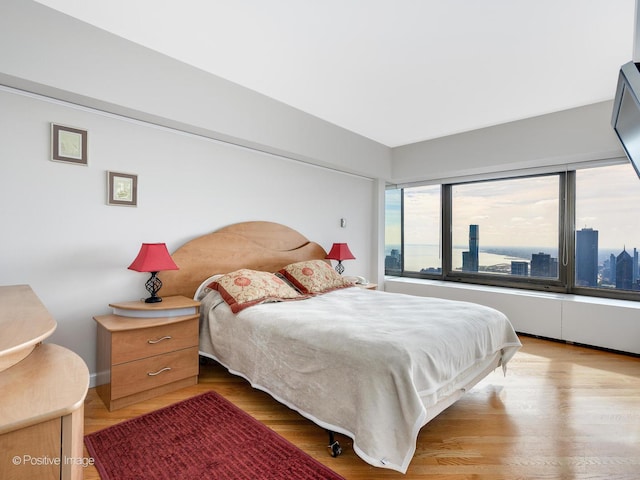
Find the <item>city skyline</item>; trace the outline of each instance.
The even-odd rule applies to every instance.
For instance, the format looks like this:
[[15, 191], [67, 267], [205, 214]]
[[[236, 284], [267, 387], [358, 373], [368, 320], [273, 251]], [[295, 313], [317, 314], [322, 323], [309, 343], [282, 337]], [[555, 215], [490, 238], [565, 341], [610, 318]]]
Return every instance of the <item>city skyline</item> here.
[[542, 251], [536, 252], [530, 252], [530, 261], [523, 260], [512, 260], [507, 263], [492, 265], [483, 265], [479, 260], [480, 232], [479, 226], [474, 223], [468, 226], [469, 232], [469, 241], [468, 250], [462, 252], [462, 271], [475, 272], [481, 271], [486, 272], [536, 277], [551, 277], [556, 278], [558, 274], [558, 262], [557, 257], [552, 257], [551, 254]]
[[[640, 291], [640, 253], [634, 245], [631, 256], [624, 245], [620, 254], [611, 253], [602, 262], [599, 260], [598, 231], [591, 228], [584, 228], [576, 232], [575, 267], [575, 282], [576, 286]], [[488, 262], [480, 261], [481, 241], [479, 226], [471, 223], [468, 227], [468, 245], [466, 250], [458, 250], [457, 256], [461, 257], [461, 262], [454, 270], [518, 276], [520, 277], [557, 278], [559, 271], [558, 258], [549, 253], [531, 251], [518, 253], [519, 257], [504, 257], [498, 261]], [[400, 269], [402, 265], [402, 256], [401, 249], [390, 249], [385, 258], [385, 268], [389, 270]], [[428, 262], [417, 268], [405, 267], [412, 271], [435, 274], [442, 273], [438, 262], [432, 264]], [[502, 255], [514, 254], [503, 250]], [[525, 259], [530, 253], [530, 261]], [[411, 258], [407, 263], [414, 263]]]
[[627, 245], [623, 246], [623, 250], [618, 255], [610, 254], [609, 259], [601, 263], [598, 258], [599, 244], [599, 231], [591, 228], [584, 228], [576, 232], [576, 276], [575, 281], [577, 286], [598, 287], [613, 287], [617, 289], [634, 290], [640, 290], [640, 285], [638, 281], [639, 269], [639, 254], [637, 248], [633, 246], [633, 257], [627, 250]]

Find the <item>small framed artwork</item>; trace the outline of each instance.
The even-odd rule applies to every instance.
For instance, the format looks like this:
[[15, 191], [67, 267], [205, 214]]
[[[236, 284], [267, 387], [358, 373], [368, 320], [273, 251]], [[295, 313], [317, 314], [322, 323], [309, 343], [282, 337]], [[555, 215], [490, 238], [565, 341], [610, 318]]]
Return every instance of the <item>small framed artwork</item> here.
[[137, 175], [107, 171], [107, 205], [133, 206], [137, 206]]
[[88, 165], [87, 150], [87, 146], [88, 134], [86, 130], [51, 123], [51, 160], [56, 161], [84, 165]]

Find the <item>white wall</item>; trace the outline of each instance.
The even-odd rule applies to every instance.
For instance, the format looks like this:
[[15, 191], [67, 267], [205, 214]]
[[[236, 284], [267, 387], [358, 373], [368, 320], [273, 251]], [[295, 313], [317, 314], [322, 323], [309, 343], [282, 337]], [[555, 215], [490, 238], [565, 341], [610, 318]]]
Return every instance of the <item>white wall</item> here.
[[0, 5], [0, 84], [15, 87], [103, 110], [253, 147], [308, 162], [377, 178], [389, 178], [391, 152], [388, 147], [336, 126], [253, 91], [135, 44], [30, 0], [1, 0]]
[[[29, 283], [57, 321], [59, 326], [50, 340], [74, 350], [86, 361], [91, 372], [95, 372], [95, 326], [91, 316], [109, 313], [108, 303], [145, 297], [144, 283], [147, 275], [127, 270], [142, 242], [167, 242], [170, 252], [190, 239], [229, 224], [251, 220], [266, 220], [286, 224], [329, 249], [333, 241], [347, 241], [357, 258], [346, 265], [349, 273], [374, 276], [370, 259], [374, 256], [371, 235], [376, 216], [372, 200], [377, 194], [377, 186], [374, 180], [247, 149], [4, 88], [0, 88], [0, 169], [1, 187], [0, 285]], [[50, 161], [50, 121], [89, 130], [89, 167]], [[106, 205], [106, 170], [138, 174], [138, 208]], [[339, 227], [342, 216], [348, 221], [346, 230]]]
[[[395, 183], [413, 182], [425, 180], [453, 179], [463, 177], [586, 162], [626, 156], [610, 124], [612, 109], [612, 100], [594, 104], [436, 139], [395, 148], [393, 152], [392, 179]], [[611, 85], [613, 97], [616, 85]]]

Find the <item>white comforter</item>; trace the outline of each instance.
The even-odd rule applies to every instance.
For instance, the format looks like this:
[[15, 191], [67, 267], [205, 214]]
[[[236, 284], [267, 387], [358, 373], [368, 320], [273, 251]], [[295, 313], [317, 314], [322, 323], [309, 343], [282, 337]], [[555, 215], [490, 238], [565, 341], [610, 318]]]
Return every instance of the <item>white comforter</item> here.
[[216, 292], [209, 293], [202, 301], [201, 350], [250, 382], [321, 426], [351, 436], [357, 454], [370, 464], [405, 472], [414, 453], [419, 430], [429, 418], [427, 410], [468, 383], [478, 372], [477, 367], [500, 354], [503, 367], [521, 345], [508, 319], [500, 312], [477, 304], [367, 290], [354, 287], [335, 291], [302, 301], [264, 304], [248, 308], [234, 315]]

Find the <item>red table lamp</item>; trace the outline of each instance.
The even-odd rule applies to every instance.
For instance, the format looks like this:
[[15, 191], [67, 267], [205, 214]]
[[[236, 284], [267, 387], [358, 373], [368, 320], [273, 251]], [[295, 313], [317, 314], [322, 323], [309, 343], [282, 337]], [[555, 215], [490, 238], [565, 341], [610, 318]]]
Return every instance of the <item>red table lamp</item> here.
[[344, 272], [344, 267], [341, 262], [342, 260], [355, 259], [355, 257], [350, 250], [347, 243], [334, 243], [330, 251], [325, 258], [332, 260], [337, 260], [338, 262], [335, 268], [338, 273], [341, 274]]
[[140, 272], [150, 272], [151, 276], [144, 285], [151, 296], [144, 301], [148, 303], [162, 302], [162, 298], [156, 295], [162, 286], [162, 282], [156, 275], [159, 271], [172, 270], [177, 270], [179, 269], [172, 259], [168, 251], [165, 243], [143, 243], [137, 256], [128, 269]]

